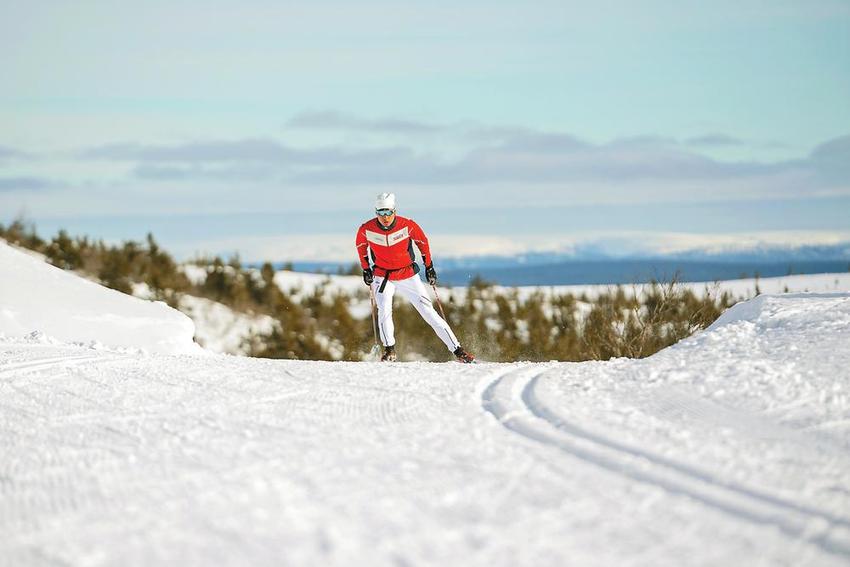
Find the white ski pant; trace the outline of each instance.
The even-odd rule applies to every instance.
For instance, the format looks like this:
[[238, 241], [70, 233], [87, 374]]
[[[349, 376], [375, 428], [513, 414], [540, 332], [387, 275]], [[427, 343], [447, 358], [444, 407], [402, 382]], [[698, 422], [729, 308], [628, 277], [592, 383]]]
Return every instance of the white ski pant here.
[[376, 277], [372, 284], [378, 309], [379, 332], [384, 346], [395, 346], [394, 329], [392, 314], [392, 303], [396, 290], [410, 302], [423, 318], [434, 330], [450, 351], [454, 352], [460, 345], [449, 325], [436, 311], [419, 275], [415, 275], [407, 279], [387, 281], [383, 292], [378, 292], [384, 278]]

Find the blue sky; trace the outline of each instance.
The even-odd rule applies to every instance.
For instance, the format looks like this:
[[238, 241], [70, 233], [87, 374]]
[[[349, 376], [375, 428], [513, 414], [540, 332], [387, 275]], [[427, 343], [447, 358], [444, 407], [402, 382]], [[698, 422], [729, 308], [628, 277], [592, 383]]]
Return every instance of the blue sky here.
[[[274, 253], [274, 242], [292, 241], [288, 228], [299, 215], [325, 215], [336, 222], [297, 223], [300, 234], [345, 235], [368, 213], [375, 192], [397, 191], [403, 212], [431, 219], [435, 231], [507, 238], [512, 234], [595, 235], [629, 231], [701, 234], [705, 239], [752, 231], [787, 232], [787, 241], [835, 241], [850, 232], [850, 3], [845, 1], [587, 2], [271, 2], [11, 2], [0, 0], [0, 219], [2, 223], [23, 212], [47, 231], [63, 225], [108, 238], [139, 238], [156, 226], [180, 252], [238, 250], [248, 257]], [[179, 227], [188, 218], [214, 219], [222, 234], [181, 238]], [[535, 224], [527, 212], [509, 224], [501, 212], [521, 209], [564, 211]], [[279, 219], [280, 232], [254, 220], [260, 214]]]

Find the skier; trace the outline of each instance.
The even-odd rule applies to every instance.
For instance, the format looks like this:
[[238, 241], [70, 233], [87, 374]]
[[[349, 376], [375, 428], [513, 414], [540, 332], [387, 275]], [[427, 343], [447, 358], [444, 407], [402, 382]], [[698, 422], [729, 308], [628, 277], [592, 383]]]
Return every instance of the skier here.
[[419, 250], [425, 265], [425, 275], [429, 285], [436, 286], [437, 279], [427, 237], [416, 222], [396, 214], [396, 199], [394, 193], [381, 193], [376, 200], [376, 217], [365, 222], [359, 227], [356, 237], [356, 246], [365, 284], [371, 287], [376, 296], [380, 334], [384, 348], [381, 361], [393, 361], [397, 359], [395, 349], [394, 326], [392, 318], [392, 300], [396, 291], [402, 294], [415, 308], [459, 361], [465, 363], [473, 363], [474, 357], [463, 349], [447, 322], [437, 314], [419, 276], [419, 267], [414, 260], [414, 243]]

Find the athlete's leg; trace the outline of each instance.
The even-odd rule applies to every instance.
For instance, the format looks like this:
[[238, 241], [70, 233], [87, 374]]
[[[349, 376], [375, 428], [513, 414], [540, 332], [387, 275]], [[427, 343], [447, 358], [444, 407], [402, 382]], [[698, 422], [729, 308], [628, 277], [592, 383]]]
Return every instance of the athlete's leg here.
[[376, 277], [372, 284], [378, 309], [378, 324], [381, 341], [384, 346], [395, 346], [394, 327], [392, 316], [392, 303], [395, 290], [395, 286], [393, 281], [388, 281], [383, 292], [379, 292], [380, 286], [384, 279]]
[[448, 324], [436, 311], [419, 275], [414, 275], [413, 277], [403, 280], [394, 281], [399, 292], [413, 305], [423, 318], [434, 330], [437, 335], [444, 343], [450, 352], [454, 352], [460, 345], [458, 340]]

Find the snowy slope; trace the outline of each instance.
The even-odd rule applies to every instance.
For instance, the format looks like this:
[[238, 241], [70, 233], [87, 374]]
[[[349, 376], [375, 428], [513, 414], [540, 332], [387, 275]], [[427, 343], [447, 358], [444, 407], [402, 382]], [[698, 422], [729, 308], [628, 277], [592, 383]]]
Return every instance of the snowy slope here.
[[[21, 338], [16, 330], [0, 343], [0, 565], [22, 565], [482, 565], [847, 565], [850, 551], [850, 293], [767, 296], [734, 307], [710, 329], [646, 360], [539, 364], [332, 363], [136, 353]], [[4, 312], [14, 312], [16, 321], [40, 318], [42, 328], [65, 330], [64, 340], [85, 341], [89, 326], [63, 323], [80, 309], [121, 314], [115, 325], [129, 343], [146, 345], [152, 333], [172, 329], [174, 313], [155, 304], [146, 325], [126, 325], [131, 310], [105, 289], [81, 291], [61, 275], [30, 282], [28, 263], [15, 259], [13, 276], [3, 289]], [[16, 286], [50, 285], [32, 297]]]
[[45, 263], [41, 257], [15, 248], [0, 239], [0, 333], [16, 337], [36, 332], [64, 341], [92, 343], [133, 348], [168, 354], [197, 353], [201, 349], [193, 342], [194, 326], [189, 318], [162, 303], [142, 300], [111, 290]]

